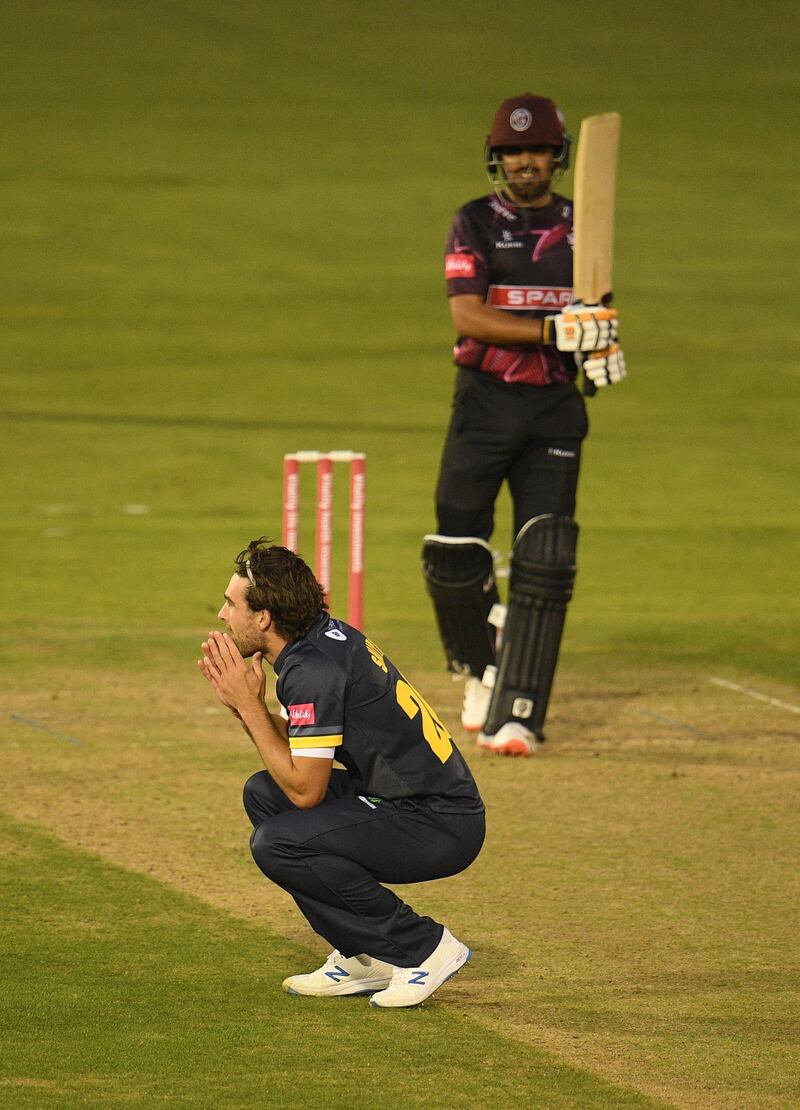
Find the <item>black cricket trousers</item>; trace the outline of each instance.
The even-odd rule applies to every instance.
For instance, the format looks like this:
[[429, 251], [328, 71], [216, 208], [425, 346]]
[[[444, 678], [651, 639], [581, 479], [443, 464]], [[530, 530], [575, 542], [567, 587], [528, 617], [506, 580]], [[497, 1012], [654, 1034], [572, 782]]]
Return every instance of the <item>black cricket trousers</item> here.
[[489, 540], [493, 532], [495, 502], [503, 482], [508, 481], [514, 511], [513, 540], [527, 520], [542, 514], [574, 516], [582, 446], [589, 425], [583, 397], [573, 384], [557, 384], [541, 387], [499, 381], [481, 372], [461, 368], [458, 373], [451, 417], [442, 457], [436, 493], [436, 510], [439, 534]]
[[348, 772], [334, 769], [326, 797], [321, 804], [308, 810], [295, 807], [264, 770], [252, 775], [244, 786], [244, 806], [254, 828], [250, 843], [254, 860], [266, 876], [291, 895], [312, 928], [345, 956], [365, 954], [400, 967], [417, 967], [430, 956], [442, 938], [443, 926], [429, 917], [421, 916], [380, 883], [406, 884], [446, 877], [463, 871], [477, 857], [485, 836], [485, 814], [439, 812], [418, 799], [379, 802], [356, 794]]

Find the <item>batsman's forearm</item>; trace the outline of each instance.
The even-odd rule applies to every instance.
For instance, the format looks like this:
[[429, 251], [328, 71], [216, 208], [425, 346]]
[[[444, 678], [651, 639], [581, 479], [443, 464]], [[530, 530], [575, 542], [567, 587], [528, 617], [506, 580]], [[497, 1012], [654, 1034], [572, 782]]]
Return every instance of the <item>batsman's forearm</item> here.
[[539, 319], [518, 316], [487, 305], [480, 298], [469, 295], [451, 298], [450, 306], [454, 325], [460, 336], [470, 338], [483, 343], [521, 345], [542, 343], [542, 323]]

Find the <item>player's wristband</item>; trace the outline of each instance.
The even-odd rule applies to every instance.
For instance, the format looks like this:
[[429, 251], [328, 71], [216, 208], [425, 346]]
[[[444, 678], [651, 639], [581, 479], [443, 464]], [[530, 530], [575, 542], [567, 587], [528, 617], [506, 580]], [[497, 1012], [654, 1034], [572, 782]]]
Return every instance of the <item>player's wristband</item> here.
[[542, 334], [541, 343], [545, 345], [554, 345], [556, 341], [555, 329], [553, 316], [546, 316], [542, 321]]

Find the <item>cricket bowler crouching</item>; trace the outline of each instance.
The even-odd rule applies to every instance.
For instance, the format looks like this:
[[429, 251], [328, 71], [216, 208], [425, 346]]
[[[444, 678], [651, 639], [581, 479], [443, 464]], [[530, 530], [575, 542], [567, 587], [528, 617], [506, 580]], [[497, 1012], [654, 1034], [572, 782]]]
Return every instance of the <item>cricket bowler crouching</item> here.
[[[378, 647], [359, 630], [329, 616], [322, 589], [307, 564], [292, 551], [259, 538], [239, 554], [219, 615], [227, 631], [209, 633], [198, 666], [221, 702], [230, 709], [257, 748], [266, 768], [253, 774], [244, 787], [244, 806], [254, 827], [250, 843], [254, 859], [266, 876], [292, 895], [311, 927], [335, 948], [319, 970], [287, 977], [282, 986], [289, 994], [321, 996], [371, 993], [371, 1005], [390, 1008], [419, 1005], [469, 961], [472, 952], [441, 924], [414, 911], [381, 883], [404, 884], [451, 876], [466, 869], [479, 854], [485, 835], [484, 807], [470, 770], [435, 712]], [[289, 720], [266, 710], [264, 658], [277, 674], [276, 692]], [[333, 769], [334, 758], [347, 769]]]

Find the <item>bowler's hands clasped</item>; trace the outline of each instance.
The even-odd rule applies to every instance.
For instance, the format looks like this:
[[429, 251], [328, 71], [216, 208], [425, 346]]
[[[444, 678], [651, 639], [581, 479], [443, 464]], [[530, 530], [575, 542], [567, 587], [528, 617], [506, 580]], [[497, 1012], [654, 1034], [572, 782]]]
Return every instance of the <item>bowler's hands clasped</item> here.
[[198, 667], [213, 689], [219, 700], [238, 716], [245, 707], [258, 701], [263, 707], [266, 687], [266, 677], [261, 665], [262, 653], [257, 651], [252, 658], [252, 666], [248, 666], [230, 634], [211, 630], [207, 640], [202, 643], [203, 658], [198, 661]]

